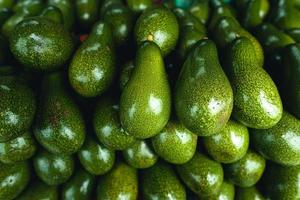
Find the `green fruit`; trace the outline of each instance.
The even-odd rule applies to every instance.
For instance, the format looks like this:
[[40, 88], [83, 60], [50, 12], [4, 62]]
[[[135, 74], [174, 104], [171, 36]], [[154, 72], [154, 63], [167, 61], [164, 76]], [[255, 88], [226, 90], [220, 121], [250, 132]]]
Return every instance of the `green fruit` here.
[[124, 158], [128, 164], [135, 168], [144, 169], [142, 168], [147, 168], [152, 166], [157, 162], [158, 158], [158, 157], [146, 140], [137, 140], [132, 146], [124, 150], [123, 151], [122, 153]]
[[1, 30], [2, 34], [7, 38], [9, 38], [10, 37], [12, 32], [17, 24], [18, 24], [22, 21], [27, 17], [30, 15], [28, 14], [30, 13], [22, 11], [24, 12], [19, 12], [15, 13], [8, 18], [3, 24]]
[[265, 198], [263, 196], [258, 190], [255, 186], [250, 187], [244, 188], [236, 187], [236, 191], [235, 196], [236, 200], [265, 200]]
[[110, 149], [115, 150], [123, 150], [133, 145], [135, 141], [134, 137], [128, 134], [122, 127], [119, 120], [119, 105], [115, 103], [113, 99], [109, 97], [103, 97], [97, 104], [95, 111], [93, 122], [95, 132], [100, 142]]
[[14, 4], [14, 0], [0, 0], [0, 9], [5, 8], [12, 8], [13, 4]]
[[210, 40], [205, 39], [198, 42], [190, 53], [183, 66], [176, 84], [175, 95], [174, 99], [175, 103], [175, 109], [178, 117], [183, 124], [192, 132], [200, 136], [208, 136], [216, 133], [223, 129], [229, 118], [232, 110], [233, 100], [232, 90], [229, 82], [225, 74], [222, 69], [218, 59], [217, 49], [214, 43]]
[[119, 83], [120, 85], [120, 89], [123, 90], [128, 82], [129, 80], [133, 70], [135, 66], [134, 65], [133, 61], [130, 61], [126, 63], [125, 64], [121, 70], [120, 75], [120, 79]]
[[21, 12], [25, 12], [23, 11], [30, 13], [32, 15], [36, 15], [43, 9], [44, 5], [44, 1], [42, 0], [19, 0], [14, 4], [13, 8], [13, 11], [16, 13]]
[[90, 28], [96, 21], [98, 19], [99, 1], [100, 0], [76, 0], [75, 2], [75, 6], [77, 17], [78, 22], [80, 25], [82, 27], [86, 29]]
[[74, 169], [74, 160], [72, 156], [70, 155], [58, 155], [52, 154], [42, 149], [34, 156], [33, 161], [33, 165], [37, 176], [44, 182], [49, 185], [57, 185], [61, 184], [65, 182], [70, 178], [73, 173]]
[[248, 149], [249, 143], [249, 135], [247, 127], [237, 122], [230, 120], [220, 132], [211, 136], [203, 138], [204, 145], [209, 155], [215, 160], [222, 163], [230, 163], [235, 162], [245, 156]]
[[300, 136], [300, 122], [298, 119], [286, 112], [284, 112], [282, 117], [280, 121], [276, 125], [269, 129], [261, 130], [257, 130], [253, 129], [251, 132], [251, 143], [258, 152], [262, 154], [265, 158], [282, 165], [300, 165], [300, 150], [299, 146]]
[[153, 1], [151, 0], [127, 0], [127, 6], [133, 11], [137, 13], [141, 12], [149, 8], [153, 5]]
[[0, 8], [0, 27], [2, 27], [5, 22], [11, 17], [13, 13], [12, 10], [11, 10], [7, 8]]
[[50, 5], [46, 7], [45, 7], [41, 14], [40, 15], [41, 17], [46, 18], [53, 21], [57, 23], [64, 24], [63, 17], [63, 15], [60, 9], [54, 6]]
[[217, 195], [216, 196], [213, 200], [234, 200], [235, 198], [235, 189], [234, 185], [229, 182], [225, 180], [224, 180], [221, 186], [219, 194]]
[[182, 164], [188, 162], [193, 156], [196, 150], [197, 144], [197, 136], [195, 135], [178, 122], [169, 122], [163, 130], [157, 135], [151, 138], [153, 147], [156, 153], [161, 157], [167, 161], [174, 164]]
[[100, 178], [98, 183], [97, 192], [97, 200], [118, 199], [135, 200], [137, 199], [138, 191], [138, 181], [137, 170], [129, 166], [124, 163], [117, 163], [112, 170]]
[[6, 77], [1, 77], [0, 82], [0, 94], [1, 98], [0, 99], [0, 142], [4, 142], [15, 138], [19, 136], [29, 129], [32, 124], [35, 115], [36, 109], [36, 103], [35, 96], [31, 88], [30, 88], [23, 82], [13, 77], [8, 76]]
[[63, 15], [64, 26], [69, 30], [72, 30], [75, 20], [75, 13], [74, 4], [72, 0], [48, 0], [48, 5], [50, 5], [58, 7], [61, 11]]
[[63, 66], [63, 65], [69, 58], [73, 50], [73, 44], [71, 36], [62, 25], [41, 17], [35, 17], [31, 18], [27, 18], [17, 25], [14, 29], [9, 39], [10, 43], [10, 48], [13, 54], [18, 61], [23, 65], [29, 68], [36, 70], [45, 71], [54, 70]]
[[65, 200], [71, 200], [69, 199], [76, 200], [86, 200], [91, 199], [92, 192], [95, 185], [95, 177], [84, 170], [83, 169], [79, 169], [62, 187], [62, 199]]
[[294, 28], [296, 29], [291, 29], [286, 31], [286, 33], [292, 37], [295, 41], [299, 43], [300, 41], [300, 28]]
[[242, 187], [249, 187], [255, 185], [260, 179], [265, 169], [266, 162], [264, 158], [258, 154], [253, 151], [249, 149], [247, 153], [244, 157], [237, 161], [233, 163], [223, 165], [225, 174], [225, 176], [237, 186]]
[[30, 178], [30, 171], [29, 164], [26, 162], [17, 162], [19, 163], [11, 164], [6, 164], [0, 163], [0, 199], [3, 200], [11, 200], [16, 198], [25, 188], [29, 182]]
[[223, 17], [229, 17], [235, 19], [235, 15], [232, 8], [228, 5], [221, 5], [217, 7], [213, 10], [213, 12], [211, 16], [210, 23], [208, 29], [212, 31], [213, 29], [214, 31], [215, 27], [220, 19]]
[[138, 19], [136, 23], [134, 32], [136, 41], [139, 45], [145, 41], [152, 41], [157, 44], [160, 48], [163, 56], [168, 54], [175, 48], [179, 34], [179, 29], [177, 20], [175, 16], [168, 8], [162, 7], [154, 7], [148, 9], [144, 12], [141, 15]]
[[50, 152], [56, 154], [71, 154], [77, 152], [82, 145], [84, 141], [85, 137], [85, 126], [83, 118], [77, 105], [69, 95], [64, 87], [65, 83], [63, 80], [62, 74], [58, 73], [52, 73], [45, 77], [43, 81], [41, 98], [40, 105], [34, 128], [34, 133], [36, 138], [41, 145]]
[[120, 101], [120, 118], [123, 128], [134, 137], [142, 139], [149, 138], [159, 133], [167, 123], [169, 119], [171, 110], [171, 92], [164, 66], [163, 59], [159, 48], [154, 42], [145, 42], [138, 49], [135, 62], [135, 67], [128, 82], [123, 90]]
[[101, 144], [97, 143], [94, 139], [89, 137], [90, 138], [86, 138], [85, 142], [81, 149], [79, 150], [78, 155], [80, 161], [84, 168], [90, 173], [96, 175], [101, 175], [106, 173], [112, 168], [115, 161], [115, 152], [111, 150], [108, 149]]
[[114, 50], [112, 46], [113, 42], [111, 29], [107, 23], [99, 21], [94, 26], [89, 36], [81, 45], [74, 55], [69, 68], [69, 80], [72, 86], [76, 92], [85, 97], [92, 97], [100, 95], [109, 87], [113, 79], [115, 72], [115, 57]]
[[160, 161], [150, 168], [146, 169], [141, 172], [141, 187], [142, 199], [147, 200], [152, 200], [156, 199], [163, 200], [175, 199], [182, 200], [186, 199], [186, 194], [184, 186], [181, 183], [170, 165], [164, 162]]
[[191, 160], [184, 164], [175, 166], [179, 175], [187, 187], [197, 194], [201, 198], [207, 198], [211, 196], [217, 195], [220, 191], [222, 185], [223, 179], [223, 170], [221, 164], [214, 161], [209, 158], [203, 154], [197, 152]]
[[190, 13], [194, 16], [200, 21], [204, 24], [207, 22], [210, 14], [210, 11], [209, 0], [195, 0], [189, 8]]

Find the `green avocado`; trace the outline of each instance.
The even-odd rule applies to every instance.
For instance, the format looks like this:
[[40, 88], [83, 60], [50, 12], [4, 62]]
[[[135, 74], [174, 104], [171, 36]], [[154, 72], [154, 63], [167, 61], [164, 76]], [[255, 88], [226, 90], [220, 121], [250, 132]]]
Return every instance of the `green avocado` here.
[[127, 84], [129, 80], [133, 70], [135, 66], [134, 65], [133, 61], [128, 61], [130, 62], [125, 63], [121, 70], [120, 74], [120, 78], [119, 83], [121, 91], [122, 90], [124, 89], [126, 84]]
[[62, 14], [61, 10], [57, 7], [50, 5], [45, 7], [40, 15], [41, 17], [46, 18], [53, 21], [57, 23], [64, 24], [63, 14]]
[[14, 4], [14, 0], [1, 0], [0, 3], [0, 9], [5, 8], [12, 8], [13, 4]]
[[[13, 15], [13, 11], [11, 9], [5, 8], [0, 8], [0, 27], [1, 27], [2, 27], [5, 22]], [[0, 33], [1, 32], [1, 28], [0, 29]]]
[[203, 138], [203, 142], [206, 149], [209, 155], [215, 160], [222, 163], [230, 163], [235, 162], [244, 157], [248, 149], [249, 143], [249, 135], [247, 127], [235, 121], [230, 120], [221, 131], [211, 136]]
[[223, 17], [230, 17], [235, 19], [235, 13], [232, 7], [228, 5], [220, 5], [213, 9], [213, 10], [209, 24], [208, 29], [211, 31], [213, 31], [219, 20]]
[[76, 0], [75, 3], [75, 7], [77, 19], [79, 24], [83, 29], [87, 29], [91, 28], [93, 24], [97, 21], [99, 13], [99, 0]]
[[209, 0], [195, 0], [189, 8], [190, 13], [194, 16], [200, 21], [204, 24], [206, 24], [209, 18], [211, 11], [209, 4]]
[[292, 37], [295, 41], [299, 43], [300, 41], [300, 28], [296, 28], [294, 29], [290, 29], [285, 32]]
[[74, 9], [75, 3], [74, 5], [73, 0], [47, 0], [48, 4], [59, 8], [61, 11], [63, 15], [64, 26], [69, 30], [72, 30], [75, 20], [75, 7]]
[[262, 195], [258, 189], [254, 186], [250, 187], [242, 188], [237, 186], [235, 192], [236, 190], [235, 196], [236, 200], [265, 200], [264, 196]]
[[8, 39], [9, 38], [16, 25], [22, 21], [27, 17], [29, 16], [29, 13], [27, 12], [22, 11], [22, 12], [13, 13], [3, 24], [1, 27], [1, 32], [6, 39]]
[[18, 0], [13, 6], [12, 8], [15, 13], [21, 12], [25, 12], [23, 11], [33, 14], [31, 15], [35, 15], [39, 13], [41, 9], [45, 6], [43, 0]]
[[[203, 200], [235, 200], [235, 188], [233, 184], [226, 180], [224, 180], [219, 191], [219, 193], [215, 194], [215, 195], [202, 198], [200, 199]], [[199, 199], [195, 197], [195, 200], [199, 200]]]
[[127, 0], [127, 6], [134, 12], [138, 13], [143, 11], [149, 8], [153, 5], [153, 1], [151, 0]]

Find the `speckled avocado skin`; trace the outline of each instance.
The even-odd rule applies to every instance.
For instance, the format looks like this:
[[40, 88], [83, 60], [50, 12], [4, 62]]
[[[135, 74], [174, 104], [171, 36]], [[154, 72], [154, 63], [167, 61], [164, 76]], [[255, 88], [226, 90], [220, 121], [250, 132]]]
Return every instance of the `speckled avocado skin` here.
[[60, 9], [57, 7], [50, 5], [49, 5], [45, 7], [40, 15], [41, 17], [46, 18], [53, 21], [54, 22], [62, 24], [64, 24], [63, 17], [63, 15]]
[[18, 196], [25, 188], [29, 182], [30, 178], [30, 171], [29, 164], [26, 162], [20, 162], [10, 165], [0, 163], [0, 199], [3, 200], [11, 200]]
[[71, 36], [63, 26], [50, 20], [40, 17], [35, 17], [31, 18], [27, 18], [17, 25], [14, 29], [12, 33], [9, 38], [10, 44], [10, 48], [15, 58], [23, 65], [34, 70], [39, 70], [44, 71], [49, 70], [53, 70], [63, 66], [63, 65], [69, 58], [73, 50], [73, 44]]
[[134, 31], [135, 37], [137, 44], [140, 44], [145, 41], [152, 41], [156, 43], [161, 49], [162, 55], [166, 55], [175, 48], [179, 34], [179, 26], [176, 17], [168, 8], [160, 6], [162, 7], [153, 7], [148, 9], [144, 12], [141, 15], [138, 19], [136, 23]]
[[190, 160], [193, 156], [196, 150], [197, 144], [197, 136], [184, 127], [180, 122], [169, 122], [163, 130], [157, 135], [151, 138], [153, 147], [156, 153], [161, 157], [167, 161], [174, 164], [181, 164], [185, 163]]
[[36, 99], [32, 89], [28, 87], [25, 83], [18, 80], [16, 78], [7, 76], [8, 77], [0, 77], [0, 97], [1, 95], [0, 102], [0, 142], [4, 142], [12, 139], [17, 137], [27, 131], [31, 125], [35, 115], [36, 109]]
[[224, 180], [219, 191], [219, 193], [215, 194], [217, 195], [201, 198], [201, 200], [235, 200], [235, 188], [233, 184], [226, 180]]
[[137, 199], [138, 191], [138, 181], [137, 170], [132, 167], [129, 166], [124, 163], [120, 162], [121, 163], [117, 163], [111, 171], [100, 178], [98, 183], [97, 190], [97, 200], [117, 199], [121, 196], [125, 196], [127, 200], [135, 200]]
[[142, 199], [147, 200], [155, 200], [153, 199], [166, 200], [172, 199], [181, 200], [186, 200], [186, 194], [184, 186], [181, 183], [170, 165], [162, 161], [160, 161], [150, 168], [146, 169], [141, 172], [141, 183], [140, 188], [141, 186]]
[[181, 122], [192, 132], [200, 136], [208, 136], [216, 133], [223, 129], [231, 114], [233, 103], [233, 93], [229, 82], [218, 60], [217, 49], [213, 41], [205, 39], [195, 44], [195, 48], [190, 53], [183, 66], [176, 84], [175, 95], [174, 100], [176, 113]]
[[225, 127], [220, 132], [208, 137], [203, 137], [203, 142], [206, 149], [210, 156], [215, 160], [222, 163], [231, 163], [236, 161], [242, 158], [246, 153], [248, 149], [249, 143], [249, 135], [247, 127], [233, 120], [229, 120]]
[[235, 196], [236, 200], [265, 200], [265, 199], [258, 189], [254, 186], [250, 187], [243, 188], [239, 187], [236, 187], [236, 191]]

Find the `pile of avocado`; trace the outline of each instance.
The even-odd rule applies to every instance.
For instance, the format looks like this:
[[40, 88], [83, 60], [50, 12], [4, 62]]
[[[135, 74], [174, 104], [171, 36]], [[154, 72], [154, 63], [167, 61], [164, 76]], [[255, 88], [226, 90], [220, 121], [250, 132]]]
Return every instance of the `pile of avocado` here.
[[115, 0], [0, 0], [0, 200], [187, 200], [300, 200], [300, 0], [193, 0], [189, 1]]

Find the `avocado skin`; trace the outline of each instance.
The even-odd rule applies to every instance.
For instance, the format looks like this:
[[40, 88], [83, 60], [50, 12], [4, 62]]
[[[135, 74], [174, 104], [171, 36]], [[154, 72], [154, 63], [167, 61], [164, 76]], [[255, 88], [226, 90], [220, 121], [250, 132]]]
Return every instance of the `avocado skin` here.
[[65, 182], [70, 178], [73, 173], [74, 169], [74, 161], [72, 156], [70, 155], [58, 155], [52, 154], [42, 149], [38, 151], [38, 152], [33, 158], [33, 164], [36, 175], [44, 182], [49, 185], [59, 185]]
[[50, 5], [49, 5], [45, 7], [40, 15], [41, 17], [46, 18], [53, 21], [57, 23], [64, 24], [63, 17], [63, 15], [60, 9], [57, 7]]
[[[194, 156], [191, 160], [184, 164], [175, 166], [180, 177], [187, 187], [197, 194], [201, 198], [208, 198], [212, 196], [217, 195], [221, 188], [223, 180], [223, 170], [221, 164], [211, 159], [203, 154], [196, 152]], [[210, 176], [214, 176], [214, 181], [209, 181]]]
[[114, 166], [112, 170], [100, 178], [98, 183], [97, 190], [97, 200], [116, 199], [118, 199], [121, 195], [126, 197], [127, 200], [135, 200], [137, 199], [138, 191], [138, 179], [137, 170], [125, 164], [126, 163], [119, 162]]
[[[219, 191], [219, 193], [215, 194], [215, 195], [202, 198], [200, 199], [203, 200], [234, 200], [235, 198], [235, 188], [233, 184], [226, 180], [224, 180]], [[199, 199], [195, 197], [195, 200], [197, 199], [197, 200]]]
[[251, 143], [257, 151], [261, 153], [265, 158], [282, 165], [300, 165], [300, 151], [298, 141], [300, 137], [300, 121], [296, 118], [287, 112], [283, 112], [283, 115], [280, 121], [276, 125], [269, 129], [261, 130], [254, 130], [256, 129], [251, 130]]
[[0, 97], [1, 95], [0, 102], [0, 142], [4, 142], [15, 138], [19, 136], [29, 129], [32, 124], [35, 115], [36, 109], [36, 98], [34, 93], [31, 88], [30, 88], [22, 81], [18, 79], [11, 76], [5, 76], [0, 78]]
[[96, 21], [98, 19], [99, 11], [99, 0], [76, 0], [75, 3], [75, 7], [77, 19], [80, 26], [85, 29], [89, 29]]
[[12, 8], [15, 13], [22, 12], [24, 11], [30, 13], [34, 15], [38, 14], [40, 10], [42, 10], [45, 5], [43, 0], [19, 0], [14, 4]]
[[[247, 153], [244, 157], [237, 161], [233, 163], [228, 164], [224, 164], [223, 166], [225, 174], [225, 177], [232, 182], [237, 186], [242, 187], [250, 187], [256, 184], [260, 179], [265, 169], [266, 163], [265, 159], [260, 155], [249, 149]], [[251, 163], [251, 165], [248, 164]]]
[[152, 144], [154, 150], [157, 154], [168, 162], [175, 164], [181, 164], [185, 163], [190, 160], [193, 156], [196, 150], [197, 144], [197, 136], [184, 127], [180, 122], [172, 122], [170, 121], [162, 131], [157, 135], [151, 138]]
[[[13, 13], [11, 9], [5, 8], [0, 8], [0, 27], [2, 27], [5, 22], [11, 17]], [[1, 33], [1, 28], [0, 31]]]
[[186, 194], [185, 189], [177, 177], [171, 166], [165, 162], [159, 161], [153, 166], [149, 168], [142, 171], [141, 174], [141, 183], [140, 188], [141, 186], [142, 199], [147, 200], [151, 200], [158, 199], [162, 200], [175, 199], [182, 200], [186, 199]]
[[138, 13], [142, 12], [147, 9], [151, 7], [153, 5], [153, 1], [151, 0], [127, 0], [127, 5], [133, 12]]
[[32, 157], [36, 150], [36, 143], [32, 135], [31, 131], [27, 131], [20, 136], [14, 139], [10, 140], [6, 142], [0, 143], [0, 161], [3, 163], [9, 164], [21, 161], [24, 161]]
[[258, 189], [254, 186], [250, 187], [243, 188], [239, 187], [236, 187], [236, 191], [235, 196], [236, 200], [265, 200], [265, 199]]
[[246, 153], [248, 149], [249, 143], [249, 135], [247, 127], [233, 120], [229, 120], [225, 127], [220, 132], [208, 137], [203, 137], [203, 143], [209, 155], [215, 160], [222, 163], [230, 163], [235, 162], [243, 157]]
[[87, 137], [89, 138], [86, 138], [85, 142], [81, 149], [79, 150], [78, 155], [80, 161], [84, 168], [90, 173], [96, 175], [101, 175], [106, 173], [112, 168], [115, 161], [115, 152], [106, 148], [101, 144], [96, 142], [93, 138]]
[[300, 28], [296, 28], [294, 29], [290, 29], [285, 32], [292, 37], [295, 41], [299, 43], [300, 41]]
[[14, 0], [2, 0], [0, 3], [0, 9], [5, 8], [12, 8], [13, 4], [14, 4]]
[[74, 4], [72, 0], [48, 0], [48, 5], [50, 5], [58, 7], [61, 11], [63, 15], [64, 26], [69, 30], [73, 30], [72, 29], [74, 25], [75, 19], [75, 13]]
[[198, 19], [201, 23], [206, 24], [208, 20], [211, 13], [211, 9], [209, 5], [209, 0], [197, 0], [192, 3], [192, 4], [189, 8], [190, 13]]
[[62, 187], [61, 198], [63, 200], [70, 200], [68, 199], [77, 200], [86, 200], [91, 199], [91, 195], [95, 186], [95, 177], [84, 170], [83, 169], [79, 169]]
[[29, 164], [26, 162], [17, 162], [19, 163], [10, 164], [6, 164], [0, 163], [0, 199], [3, 200], [11, 200], [16, 198], [25, 188], [29, 182], [30, 178], [30, 171]]
[[121, 70], [119, 83], [121, 91], [123, 91], [123, 90], [128, 82], [130, 78], [132, 72], [135, 66], [134, 67], [134, 62], [132, 61], [128, 61], [130, 62], [125, 63]]
[[135, 26], [134, 31], [136, 41], [138, 45], [145, 41], [152, 41], [156, 43], [160, 48], [163, 56], [169, 54], [175, 47], [178, 39], [179, 33], [179, 26], [177, 20], [175, 16], [168, 8], [164, 7], [153, 7], [146, 10], [141, 15], [138, 19]]

